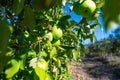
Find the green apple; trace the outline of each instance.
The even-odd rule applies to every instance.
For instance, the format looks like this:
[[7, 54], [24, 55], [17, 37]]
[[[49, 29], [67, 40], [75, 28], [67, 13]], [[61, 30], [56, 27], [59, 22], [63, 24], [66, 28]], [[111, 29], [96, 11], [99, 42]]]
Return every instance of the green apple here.
[[47, 57], [47, 53], [44, 51], [40, 51], [40, 55], [43, 57]]
[[84, 16], [82, 17], [87, 17], [94, 13], [94, 12], [96, 9], [96, 5], [94, 1], [90, 0], [84, 0], [84, 1], [80, 3], [81, 2], [75, 2], [77, 3], [73, 4], [73, 11], [78, 14]]
[[87, 17], [87, 19], [88, 21], [97, 19], [99, 16], [99, 14], [100, 13], [96, 12], [91, 15], [92, 16]]
[[43, 59], [40, 59], [37, 63], [40, 68], [44, 70], [47, 70], [48, 68], [48, 63], [44, 60], [46, 59], [41, 58]]
[[53, 36], [51, 32], [50, 32], [44, 36], [47, 38], [48, 38], [48, 40], [52, 41], [53, 40]]
[[56, 27], [58, 26], [54, 26], [52, 30], [52, 32], [54, 39], [58, 39], [62, 37], [63, 33], [61, 29], [59, 28]]

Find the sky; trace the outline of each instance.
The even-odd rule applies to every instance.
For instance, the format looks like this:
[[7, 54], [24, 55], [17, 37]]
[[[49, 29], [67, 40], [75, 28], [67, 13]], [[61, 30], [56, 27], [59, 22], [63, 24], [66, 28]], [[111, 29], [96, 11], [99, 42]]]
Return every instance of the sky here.
[[[101, 14], [98, 18], [98, 21], [102, 27], [102, 31], [98, 25], [95, 29], [95, 35], [97, 39], [97, 40], [101, 40], [105, 38], [109, 37], [109, 35], [114, 35], [113, 31], [117, 28], [112, 29], [108, 31], [105, 30], [105, 28], [102, 16]], [[71, 15], [71, 19], [77, 22], [81, 22], [79, 21], [83, 18], [81, 16], [76, 14], [77, 13], [71, 12], [69, 10], [71, 6], [71, 4], [66, 4], [65, 8], [64, 6], [64, 11], [66, 14], [70, 14]], [[88, 39], [84, 41], [84, 44], [88, 44], [91, 43], [89, 39]]]

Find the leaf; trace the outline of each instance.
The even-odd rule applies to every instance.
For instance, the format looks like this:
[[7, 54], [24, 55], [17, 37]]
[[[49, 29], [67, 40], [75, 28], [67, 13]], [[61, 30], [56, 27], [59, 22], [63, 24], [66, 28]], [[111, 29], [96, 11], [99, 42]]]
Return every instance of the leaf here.
[[20, 61], [19, 59], [20, 65], [20, 69], [23, 70], [24, 70], [25, 66], [26, 56], [26, 54], [24, 54], [20, 56]]
[[[120, 23], [120, 17], [119, 19], [120, 13], [120, 9], [119, 11], [120, 5], [120, 0], [105, 0], [105, 5], [103, 7], [103, 13], [104, 23], [107, 30], [112, 29], [110, 28], [113, 28], [108, 25], [112, 22], [110, 21]], [[113, 5], [115, 6], [110, 6]], [[113, 25], [113, 27], [114, 27], [114, 26]]]
[[32, 56], [30, 57], [36, 57], [36, 52], [34, 50], [30, 50], [29, 52], [28, 50], [28, 57]]
[[35, 69], [34, 69], [36, 74], [39, 78], [39, 80], [45, 80], [46, 76], [46, 74], [45, 70], [42, 69], [38, 66], [37, 65]]
[[68, 20], [71, 16], [69, 15], [64, 15], [66, 16], [62, 16], [60, 19], [60, 21]]
[[61, 62], [58, 58], [54, 57], [53, 58], [53, 59], [55, 63], [56, 66], [61, 67]]
[[[6, 59], [10, 56], [8, 55], [11, 55], [11, 51], [10, 53], [6, 52], [9, 40], [11, 33], [13, 30], [12, 26], [7, 24], [5, 21], [0, 21], [0, 73], [2, 71], [4, 67], [7, 63], [8, 61], [7, 60], [9, 59]], [[8, 56], [8, 57], [7, 58], [7, 56]]]
[[25, 0], [14, 0], [13, 5], [13, 10], [16, 15], [19, 15], [23, 9]]
[[30, 32], [32, 32], [36, 23], [35, 20], [34, 14], [30, 6], [25, 6], [24, 11], [24, 26], [29, 28]]
[[9, 39], [10, 35], [13, 29], [11, 25], [9, 25], [4, 21], [0, 21], [0, 54], [5, 53], [6, 48], [7, 50], [7, 46]]
[[44, 51], [40, 51], [40, 55], [43, 57], [47, 57], [47, 53], [43, 50]]
[[45, 80], [53, 80], [51, 76], [47, 73], [46, 72], [46, 76]]
[[45, 7], [49, 7], [52, 1], [53, 0], [45, 0], [45, 4], [44, 2]]
[[97, 8], [100, 8], [104, 6], [105, 2], [105, 0], [93, 0], [96, 4]]
[[52, 58], [57, 52], [55, 47], [53, 47], [50, 53], [50, 57]]
[[76, 51], [78, 50], [72, 50], [73, 55], [73, 59], [76, 60], [78, 59], [80, 55], [79, 56], [79, 52]]
[[19, 68], [20, 64], [17, 60], [13, 59], [8, 63], [8, 68], [5, 70], [6, 78], [8, 78], [8, 79], [13, 77], [19, 70]]
[[74, 49], [76, 47], [72, 46], [65, 45], [61, 45], [59, 46], [65, 49]]

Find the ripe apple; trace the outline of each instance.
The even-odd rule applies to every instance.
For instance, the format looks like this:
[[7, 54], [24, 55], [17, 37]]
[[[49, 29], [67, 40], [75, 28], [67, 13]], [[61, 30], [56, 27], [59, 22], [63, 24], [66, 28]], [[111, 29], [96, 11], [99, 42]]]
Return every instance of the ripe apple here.
[[52, 32], [54, 39], [58, 39], [61, 38], [63, 33], [61, 29], [59, 28], [56, 27], [58, 26], [54, 26]]
[[81, 2], [75, 2], [77, 3], [73, 4], [73, 11], [80, 15], [84, 16], [82, 17], [87, 17], [91, 15], [95, 10], [96, 9], [96, 5], [94, 1], [90, 0], [84, 0], [84, 1], [80, 3]]

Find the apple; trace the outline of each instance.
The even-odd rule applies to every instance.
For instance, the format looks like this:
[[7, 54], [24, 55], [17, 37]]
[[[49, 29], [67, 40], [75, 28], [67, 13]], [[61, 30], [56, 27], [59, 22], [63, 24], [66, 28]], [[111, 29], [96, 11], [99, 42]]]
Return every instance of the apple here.
[[94, 1], [90, 0], [84, 0], [84, 1], [80, 3], [81, 2], [75, 2], [73, 5], [73, 11], [78, 14], [83, 16], [84, 17], [88, 17], [92, 14], [93, 14], [96, 9], [96, 5]]
[[48, 40], [52, 41], [53, 40], [53, 36], [51, 32], [50, 32], [44, 36], [47, 38], [48, 38]]
[[54, 26], [52, 30], [52, 34], [54, 38], [54, 39], [58, 39], [62, 37], [63, 33], [61, 29], [59, 28], [56, 27], [58, 26]]
[[32, 59], [31, 58], [29, 66], [33, 68], [37, 68], [35, 67], [37, 66], [42, 69], [45, 70], [49, 69], [48, 68], [48, 62], [44, 61], [46, 60], [42, 58], [40, 59], [38, 59], [37, 57]]
[[44, 70], [47, 70], [48, 68], [48, 63], [44, 60], [46, 59], [41, 58], [43, 59], [40, 59], [37, 63], [39, 67], [40, 68]]
[[74, 2], [73, 7], [70, 8], [73, 9], [73, 10], [76, 14], [81, 15], [81, 14], [79, 10], [80, 4], [79, 2]]
[[87, 19], [88, 21], [97, 19], [99, 16], [99, 14], [100, 13], [96, 12], [91, 15], [92, 16], [87, 17]]

